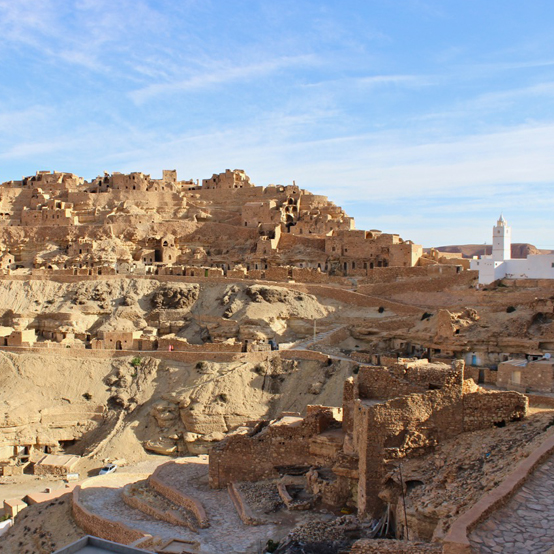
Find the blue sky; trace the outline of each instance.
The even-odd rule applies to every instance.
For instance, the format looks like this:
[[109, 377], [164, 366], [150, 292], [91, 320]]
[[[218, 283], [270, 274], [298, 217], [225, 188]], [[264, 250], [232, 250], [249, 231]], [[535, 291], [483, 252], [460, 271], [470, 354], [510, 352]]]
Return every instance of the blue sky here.
[[554, 249], [553, 191], [554, 173], [554, 5], [551, 1], [475, 0], [271, 0], [0, 0], [0, 181], [16, 179], [40, 169], [71, 171], [90, 179], [104, 171], [143, 171], [159, 177], [163, 168], [178, 168], [180, 178], [202, 179], [229, 168], [244, 168], [257, 185], [295, 183], [315, 193], [325, 194], [356, 218], [357, 227], [395, 232], [424, 246], [490, 241], [491, 228], [501, 210], [513, 228], [513, 240]]

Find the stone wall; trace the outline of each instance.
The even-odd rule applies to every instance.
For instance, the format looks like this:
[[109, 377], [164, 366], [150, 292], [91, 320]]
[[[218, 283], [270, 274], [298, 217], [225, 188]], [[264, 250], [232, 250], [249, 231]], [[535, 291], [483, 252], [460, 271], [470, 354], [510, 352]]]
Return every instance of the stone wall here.
[[82, 487], [86, 486], [84, 482], [81, 486], [77, 486], [73, 491], [72, 504], [72, 513], [76, 522], [87, 534], [119, 543], [127, 545], [132, 543], [148, 536], [144, 533], [130, 528], [121, 523], [100, 516], [92, 513], [82, 505], [79, 499], [79, 493]]
[[368, 366], [360, 368], [357, 381], [360, 398], [371, 399], [388, 399], [412, 393], [425, 392], [426, 388], [420, 387], [392, 374], [388, 369], [382, 366]]
[[468, 536], [479, 524], [487, 519], [491, 514], [505, 506], [513, 496], [521, 487], [537, 467], [554, 454], [554, 437], [551, 433], [539, 447], [528, 456], [519, 462], [512, 473], [507, 476], [499, 485], [479, 499], [477, 503], [472, 506], [458, 517], [452, 524], [443, 542], [443, 554], [471, 554], [473, 550], [470, 545]]
[[135, 483], [131, 483], [124, 487], [121, 493], [121, 498], [125, 504], [132, 508], [140, 511], [156, 519], [162, 520], [174, 525], [181, 526], [185, 526], [194, 532], [197, 528], [193, 525], [177, 511], [161, 510], [150, 504], [141, 498], [132, 494], [132, 487]]
[[182, 506], [193, 513], [195, 516], [199, 527], [204, 528], [209, 527], [209, 521], [205, 511], [201, 503], [197, 500], [184, 494], [180, 491], [164, 483], [159, 477], [159, 475], [163, 467], [169, 464], [173, 464], [172, 461], [157, 467], [153, 474], [150, 475], [148, 479], [149, 485], [155, 490], [176, 504]]
[[279, 356], [284, 359], [292, 359], [313, 360], [322, 362], [326, 362], [329, 360], [329, 356], [318, 351], [304, 350], [279, 350]]
[[463, 428], [462, 412], [460, 403], [462, 391], [461, 386], [429, 391], [423, 394], [411, 394], [380, 403], [370, 402], [358, 399], [354, 401], [354, 448], [359, 456], [358, 510], [362, 514], [376, 515], [383, 507], [383, 503], [378, 497], [386, 470], [385, 459], [400, 458], [410, 455], [416, 451], [423, 452], [441, 442], [462, 432]]
[[278, 477], [277, 466], [310, 465], [315, 464], [315, 457], [309, 452], [307, 445], [310, 438], [320, 433], [334, 420], [332, 408], [316, 407], [311, 406], [305, 419], [294, 417], [285, 417], [272, 426], [262, 421], [252, 430], [246, 434], [232, 434], [210, 450], [209, 469], [209, 479], [211, 488], [222, 488], [232, 482], [255, 481]]
[[363, 399], [379, 399], [384, 400], [414, 393], [424, 393], [432, 387], [437, 388], [455, 384], [459, 377], [459, 371], [442, 365], [419, 362], [395, 363], [389, 367], [379, 366], [364, 366], [360, 368], [357, 381], [359, 397]]
[[230, 483], [227, 487], [228, 493], [239, 516], [244, 525], [256, 525], [263, 524], [264, 522], [256, 518], [242, 495], [239, 487], [234, 483]]
[[[251, 352], [245, 353], [221, 351], [223, 352], [203, 351], [197, 352], [181, 351], [183, 352], [172, 351], [172, 352], [161, 350], [152, 351], [152, 355], [157, 359], [171, 360], [188, 363], [195, 363], [199, 361], [227, 362], [238, 361], [255, 363], [267, 360], [267, 352]], [[149, 351], [131, 350], [124, 351], [110, 350], [67, 349], [63, 348], [41, 349], [30, 347], [0, 347], [0, 351], [10, 351], [15, 353], [28, 352], [38, 352], [42, 355], [70, 358], [88, 358], [92, 357], [106, 359], [134, 356], [149, 357]], [[302, 355], [298, 350], [300, 359]], [[293, 354], [289, 359], [295, 357]]]
[[473, 393], [465, 394], [463, 398], [463, 431], [468, 432], [493, 426], [494, 425], [504, 425], [509, 422], [521, 419], [525, 416], [528, 406], [528, 398], [517, 392], [502, 392], [484, 391], [483, 390]]
[[[274, 266], [265, 270], [265, 279], [275, 281], [286, 281], [290, 279], [291, 268], [288, 266]], [[229, 276], [229, 271], [227, 275]]]
[[172, 351], [185, 352], [231, 352], [238, 353], [242, 351], [242, 344], [240, 343], [231, 344], [220, 342], [199, 344], [191, 344], [178, 338], [163, 337], [158, 339], [158, 350], [169, 350], [169, 346], [173, 347]]

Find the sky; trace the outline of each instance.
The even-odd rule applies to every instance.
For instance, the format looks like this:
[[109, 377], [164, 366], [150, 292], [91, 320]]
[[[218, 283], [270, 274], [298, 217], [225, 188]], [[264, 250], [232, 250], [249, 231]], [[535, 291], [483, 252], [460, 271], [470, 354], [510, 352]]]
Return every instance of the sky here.
[[394, 233], [425, 246], [491, 242], [492, 228], [501, 211], [512, 228], [513, 242], [529, 242], [541, 248], [554, 249], [554, 3], [550, 0], [245, 0], [0, 0], [0, 183], [45, 169], [73, 172], [90, 180], [104, 171], [143, 171], [159, 179], [163, 169], [177, 169], [180, 179], [203, 179], [227, 169], [244, 169], [256, 185], [291, 184], [328, 197], [356, 218], [356, 227]]

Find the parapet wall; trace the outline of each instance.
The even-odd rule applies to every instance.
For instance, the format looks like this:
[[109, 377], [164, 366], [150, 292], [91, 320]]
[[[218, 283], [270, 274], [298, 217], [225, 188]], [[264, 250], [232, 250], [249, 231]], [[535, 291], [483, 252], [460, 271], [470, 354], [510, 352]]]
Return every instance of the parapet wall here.
[[190, 363], [194, 363], [205, 360], [222, 363], [227, 362], [239, 361], [255, 363], [267, 360], [268, 352], [249, 352], [245, 353], [235, 352], [221, 352], [205, 351], [197, 352], [157, 350], [153, 351], [131, 350], [109, 350], [71, 349], [59, 348], [51, 349], [28, 347], [0, 347], [0, 351], [6, 351], [16, 353], [33, 353], [42, 355], [77, 359], [86, 358], [109, 359], [136, 356]]
[[473, 530], [493, 513], [507, 504], [512, 497], [532, 474], [535, 469], [548, 458], [554, 454], [554, 437], [551, 432], [546, 439], [535, 451], [518, 463], [513, 472], [502, 481], [500, 485], [483, 496], [476, 504], [472, 506], [453, 522], [444, 540], [443, 549], [444, 554], [471, 554], [473, 550], [470, 545], [468, 537]]

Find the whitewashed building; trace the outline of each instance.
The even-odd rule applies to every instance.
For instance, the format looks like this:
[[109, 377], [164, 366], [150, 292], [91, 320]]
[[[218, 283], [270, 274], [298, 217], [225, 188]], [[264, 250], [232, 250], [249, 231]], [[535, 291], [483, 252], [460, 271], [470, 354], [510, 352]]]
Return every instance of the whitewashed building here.
[[493, 229], [493, 240], [492, 255], [482, 256], [478, 259], [471, 260], [470, 269], [479, 271], [479, 284], [488, 284], [496, 280], [505, 278], [514, 279], [554, 279], [554, 254], [544, 254], [530, 255], [524, 259], [511, 259], [511, 230], [502, 214]]

